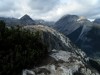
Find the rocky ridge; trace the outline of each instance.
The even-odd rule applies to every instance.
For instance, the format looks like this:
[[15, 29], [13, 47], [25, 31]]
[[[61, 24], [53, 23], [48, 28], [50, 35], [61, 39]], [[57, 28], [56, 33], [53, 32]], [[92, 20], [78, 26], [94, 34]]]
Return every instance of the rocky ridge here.
[[[41, 65], [37, 67], [32, 67], [34, 68], [30, 70], [26, 69], [23, 70], [22, 75], [99, 75], [99, 73], [88, 64], [88, 60], [89, 60], [85, 53], [80, 49], [79, 49], [73, 44], [72, 43], [69, 39], [62, 34], [53, 29], [46, 26], [38, 25], [34, 26], [26, 26], [23, 28], [29, 29], [34, 32], [34, 31], [38, 31], [42, 33], [40, 34], [42, 39], [42, 41], [48, 45], [49, 55], [47, 58], [47, 59], [44, 60]], [[54, 44], [51, 43], [53, 42]]]

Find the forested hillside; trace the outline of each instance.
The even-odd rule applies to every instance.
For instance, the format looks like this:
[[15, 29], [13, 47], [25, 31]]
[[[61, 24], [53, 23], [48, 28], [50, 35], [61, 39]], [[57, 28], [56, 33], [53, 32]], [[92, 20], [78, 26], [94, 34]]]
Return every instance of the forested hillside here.
[[22, 70], [26, 68], [30, 68], [34, 66], [38, 65], [38, 64], [41, 60], [42, 59], [46, 57], [44, 56], [46, 56], [48, 52], [47, 51], [47, 46], [42, 43], [41, 40], [40, 36], [39, 31], [35, 32], [31, 32], [30, 30], [23, 29], [23, 28], [19, 26], [13, 27], [6, 27], [4, 22], [2, 21], [0, 21], [0, 75], [19, 75], [17, 74], [21, 73]]

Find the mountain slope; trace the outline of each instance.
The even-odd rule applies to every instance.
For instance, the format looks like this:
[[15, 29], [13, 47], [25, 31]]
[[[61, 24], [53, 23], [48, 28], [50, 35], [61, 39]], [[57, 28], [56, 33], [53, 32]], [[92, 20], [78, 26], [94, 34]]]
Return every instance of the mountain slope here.
[[[85, 52], [88, 56], [92, 58], [98, 62], [99, 62], [100, 65], [100, 46], [99, 48], [100, 43], [98, 42], [100, 42], [99, 37], [100, 39], [100, 19], [95, 19], [95, 21], [91, 22], [84, 18], [79, 17], [77, 18], [72, 18], [75, 16], [71, 15], [70, 14], [70, 18], [69, 16], [65, 16], [64, 19], [62, 18], [56, 23], [55, 28], [59, 31], [65, 34], [66, 36], [70, 38], [73, 43], [74, 43]], [[70, 29], [71, 31], [71, 32], [69, 31]], [[72, 20], [75, 19], [74, 21]], [[76, 28], [77, 26], [77, 30]], [[75, 29], [72, 29], [73, 28]]]
[[88, 32], [87, 37], [88, 38], [91, 40], [88, 42], [91, 48], [91, 50], [94, 55], [95, 56], [91, 56], [93, 57], [97, 56], [98, 58], [98, 55], [100, 59], [100, 26], [98, 27], [94, 27], [91, 29], [92, 30]]
[[93, 21], [93, 23], [100, 24], [100, 18], [96, 19]]
[[[85, 18], [80, 16], [80, 17], [76, 15], [67, 15], [65, 16], [60, 19], [55, 23], [55, 27], [54, 28], [66, 35], [69, 35], [70, 34], [77, 29], [81, 27], [83, 27], [81, 31], [79, 32], [84, 31], [84, 29], [83, 31], [84, 26], [88, 26], [87, 27], [92, 25], [92, 23], [88, 20]], [[87, 30], [88, 30], [88, 29], [87, 28]]]
[[[78, 24], [77, 25], [77, 21], [79, 17], [75, 15], [66, 15], [68, 16], [64, 16], [59, 20], [55, 23], [55, 28], [59, 31], [67, 35], [74, 31], [75, 30], [81, 26]], [[76, 25], [78, 26], [75, 26]]]
[[24, 26], [25, 29], [30, 29], [32, 32], [39, 31], [40, 34], [38, 35], [40, 35], [42, 39], [42, 43], [43, 41], [46, 45], [47, 43], [49, 53], [49, 57], [48, 57], [43, 61], [41, 61], [40, 65], [41, 63], [41, 65], [37, 67], [33, 67], [33, 69], [29, 70], [25, 69], [24, 71], [23, 69], [23, 75], [30, 75], [28, 74], [37, 75], [92, 75], [96, 74], [94, 75], [99, 75], [99, 73], [88, 65], [88, 59], [85, 53], [79, 49], [73, 44], [72, 43], [69, 39], [62, 34], [53, 29], [46, 26], [37, 25], [35, 26]]
[[79, 47], [87, 53], [88, 51], [89, 53], [89, 49], [87, 52], [88, 47], [87, 49], [85, 48], [84, 48], [87, 44], [84, 42], [88, 42], [89, 39], [87, 37], [88, 32], [92, 29], [93, 25], [93, 23], [86, 19], [87, 18], [77, 16], [75, 15], [68, 15], [66, 16], [65, 16], [56, 22], [55, 27], [58, 31], [62, 32], [62, 33], [70, 38], [72, 42], [73, 42]]

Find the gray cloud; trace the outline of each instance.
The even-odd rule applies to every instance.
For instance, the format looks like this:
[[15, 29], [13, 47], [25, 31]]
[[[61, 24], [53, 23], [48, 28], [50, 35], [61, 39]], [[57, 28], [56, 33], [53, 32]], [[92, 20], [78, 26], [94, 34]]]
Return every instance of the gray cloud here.
[[73, 14], [81, 16], [86, 16], [84, 17], [92, 19], [99, 18], [100, 18], [100, 12], [99, 14], [100, 10], [100, 4], [99, 6], [100, 0], [66, 0], [68, 1], [64, 0], [65, 3], [61, 3], [60, 6], [59, 4], [57, 9], [58, 11], [57, 10], [58, 14], [57, 18], [59, 18], [64, 15], [69, 14]]
[[10, 0], [11, 1], [7, 0], [4, 0], [0, 1], [0, 12], [4, 12], [9, 11], [14, 9], [14, 8], [13, 5], [14, 7], [14, 2], [13, 2]]
[[29, 4], [31, 8], [33, 11], [37, 11], [37, 13], [46, 13], [53, 9], [59, 2], [59, 0], [30, 0], [30, 3]]
[[24, 14], [28, 14], [32, 17], [34, 18], [32, 19], [37, 19], [52, 20], [57, 20], [64, 15], [69, 14], [75, 14], [80, 16], [84, 16], [91, 19], [98, 18], [100, 17], [100, 7], [99, 2], [100, 4], [100, 0], [23, 0], [25, 1], [21, 0], [0, 0], [0, 16], [14, 17], [18, 17], [16, 18], [23, 16]]

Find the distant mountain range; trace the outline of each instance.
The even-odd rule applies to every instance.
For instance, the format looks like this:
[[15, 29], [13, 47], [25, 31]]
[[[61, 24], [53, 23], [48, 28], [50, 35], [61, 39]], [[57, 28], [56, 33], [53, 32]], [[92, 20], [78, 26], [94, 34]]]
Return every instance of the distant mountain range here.
[[41, 20], [35, 20], [36, 25], [46, 25], [51, 27], [54, 26], [55, 22], [53, 21], [46, 21], [39, 19]]
[[31, 19], [28, 15], [25, 15], [19, 19], [15, 18], [12, 18], [0, 17], [0, 20], [2, 20], [7, 24], [5, 25], [9, 26], [22, 25], [34, 25], [35, 23], [35, 21]]
[[29, 25], [33, 25], [40, 24], [44, 25], [53, 26], [55, 22], [51, 22], [42, 20], [33, 20], [30, 16], [26, 14], [27, 15], [22, 16], [20, 19], [14, 18], [7, 17], [9, 18], [5, 17], [0, 17], [0, 20], [2, 20], [7, 24], [5, 25], [9, 26], [22, 25], [22, 26]]

